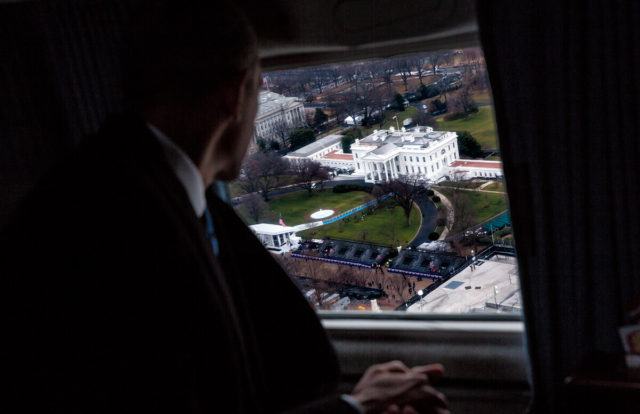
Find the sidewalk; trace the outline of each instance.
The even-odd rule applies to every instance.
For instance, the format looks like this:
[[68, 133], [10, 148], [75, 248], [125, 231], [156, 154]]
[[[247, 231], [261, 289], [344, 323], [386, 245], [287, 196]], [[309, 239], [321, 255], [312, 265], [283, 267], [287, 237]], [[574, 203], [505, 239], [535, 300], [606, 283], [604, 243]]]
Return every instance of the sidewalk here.
[[445, 207], [447, 211], [446, 225], [438, 240], [444, 240], [447, 236], [449, 232], [448, 229], [453, 227], [454, 219], [454, 212], [453, 207], [450, 201], [442, 194], [432, 188], [435, 195], [439, 197], [442, 203]]

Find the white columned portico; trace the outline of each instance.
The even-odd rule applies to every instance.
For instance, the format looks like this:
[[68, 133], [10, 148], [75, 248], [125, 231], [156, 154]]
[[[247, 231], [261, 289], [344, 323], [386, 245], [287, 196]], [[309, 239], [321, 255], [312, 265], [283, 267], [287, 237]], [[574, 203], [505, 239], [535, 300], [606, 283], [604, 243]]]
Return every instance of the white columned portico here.
[[392, 165], [392, 167], [394, 179], [397, 179], [398, 177], [397, 165], [396, 162], [395, 157], [391, 159]]

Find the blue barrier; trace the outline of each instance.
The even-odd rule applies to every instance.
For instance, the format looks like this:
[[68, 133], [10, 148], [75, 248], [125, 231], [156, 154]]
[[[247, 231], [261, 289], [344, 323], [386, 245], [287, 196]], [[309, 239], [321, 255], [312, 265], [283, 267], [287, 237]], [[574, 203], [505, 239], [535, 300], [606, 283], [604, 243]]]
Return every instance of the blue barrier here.
[[361, 210], [371, 206], [392, 196], [392, 194], [389, 194], [377, 200], [375, 200], [366, 204], [360, 206], [348, 211], [336, 217], [326, 221], [323, 221], [322, 224], [323, 225], [329, 224], [343, 218], [348, 216]]
[[320, 257], [309, 256], [296, 253], [292, 253], [290, 257], [298, 258], [314, 260], [318, 261], [322, 261], [330, 263], [343, 264], [351, 266], [355, 266], [365, 268], [370, 268], [372, 266], [359, 263], [343, 260], [332, 259]]

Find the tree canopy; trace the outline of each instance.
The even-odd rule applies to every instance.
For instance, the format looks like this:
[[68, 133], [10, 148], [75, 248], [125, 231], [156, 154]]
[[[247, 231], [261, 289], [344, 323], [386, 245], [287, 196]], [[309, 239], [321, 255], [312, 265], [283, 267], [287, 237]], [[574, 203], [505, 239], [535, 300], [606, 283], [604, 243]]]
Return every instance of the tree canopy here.
[[317, 108], [315, 110], [314, 119], [313, 121], [315, 126], [319, 126], [320, 125], [328, 120], [328, 115], [321, 110], [323, 109]]
[[311, 143], [315, 141], [315, 134], [311, 128], [298, 128], [291, 133], [289, 139], [291, 147], [290, 148], [292, 151], [296, 149], [300, 148]]
[[477, 158], [482, 156], [482, 152], [480, 144], [477, 141], [468, 131], [462, 131], [457, 133], [458, 135], [458, 143], [459, 151], [461, 155], [465, 155], [473, 158]]
[[342, 148], [344, 153], [351, 153], [350, 145], [354, 143], [356, 138], [361, 138], [362, 134], [361, 130], [357, 127], [351, 128], [343, 135], [341, 145], [342, 143]]

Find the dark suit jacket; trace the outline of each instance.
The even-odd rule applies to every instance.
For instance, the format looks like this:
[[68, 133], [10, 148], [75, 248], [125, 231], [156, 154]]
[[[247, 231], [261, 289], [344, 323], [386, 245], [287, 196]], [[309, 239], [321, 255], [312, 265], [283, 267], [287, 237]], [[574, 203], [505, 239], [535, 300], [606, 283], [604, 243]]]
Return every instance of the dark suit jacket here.
[[141, 121], [125, 115], [108, 123], [99, 135], [88, 140], [40, 183], [3, 232], [0, 241], [2, 275], [0, 288], [3, 328], [2, 375], [9, 384], [0, 402], [18, 411], [40, 412], [172, 412], [269, 413], [290, 410], [294, 412], [353, 412], [350, 407], [333, 394], [339, 374], [335, 354], [315, 314], [283, 270], [227, 205], [210, 193], [207, 197], [222, 251], [216, 258], [184, 191], [167, 164], [159, 144]]

